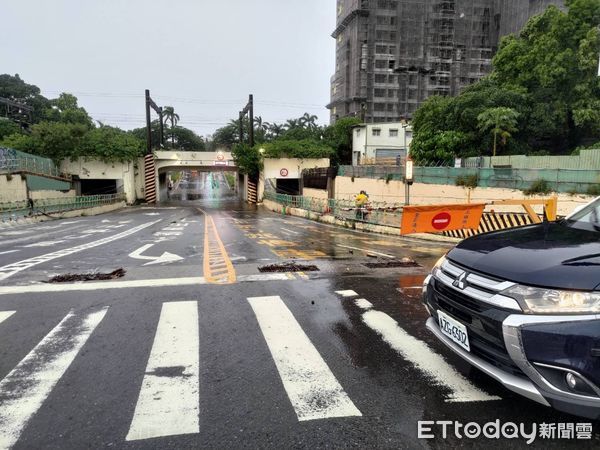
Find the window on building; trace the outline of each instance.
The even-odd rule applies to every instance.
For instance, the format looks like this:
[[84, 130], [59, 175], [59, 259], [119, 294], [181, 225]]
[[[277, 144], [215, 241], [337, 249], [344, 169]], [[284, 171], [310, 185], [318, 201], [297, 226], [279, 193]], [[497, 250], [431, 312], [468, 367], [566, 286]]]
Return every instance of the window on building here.
[[385, 103], [374, 103], [374, 111], [379, 111], [377, 112], [385, 111]]
[[359, 128], [357, 129], [356, 130], [356, 136], [359, 137], [361, 133], [361, 129]]
[[389, 129], [389, 137], [398, 137], [398, 129]]
[[380, 136], [381, 134], [381, 129], [379, 128], [373, 128], [372, 131], [372, 136]]
[[393, 70], [395, 67], [395, 60], [389, 60], [388, 63], [388, 68]]
[[377, 54], [387, 54], [387, 46], [385, 45], [376, 45], [376, 50], [375, 50]]
[[374, 97], [380, 97], [378, 98], [385, 97], [385, 89], [374, 89]]
[[399, 92], [395, 89], [388, 89], [388, 98], [397, 98], [397, 92]]
[[387, 76], [384, 74], [375, 74], [375, 78], [374, 76], [375, 83], [386, 83], [387, 81]]
[[375, 63], [375, 68], [380, 69], [384, 69], [388, 68], [388, 61], [386, 60], [376, 60]]

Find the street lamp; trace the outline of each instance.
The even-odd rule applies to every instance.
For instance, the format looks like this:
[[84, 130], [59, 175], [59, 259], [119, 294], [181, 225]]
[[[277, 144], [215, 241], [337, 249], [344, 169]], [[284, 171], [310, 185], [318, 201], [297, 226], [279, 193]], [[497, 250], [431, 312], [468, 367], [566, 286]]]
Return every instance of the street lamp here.
[[414, 181], [413, 166], [413, 162], [409, 154], [405, 161], [405, 174], [404, 178], [405, 188], [405, 205], [410, 205], [410, 187]]

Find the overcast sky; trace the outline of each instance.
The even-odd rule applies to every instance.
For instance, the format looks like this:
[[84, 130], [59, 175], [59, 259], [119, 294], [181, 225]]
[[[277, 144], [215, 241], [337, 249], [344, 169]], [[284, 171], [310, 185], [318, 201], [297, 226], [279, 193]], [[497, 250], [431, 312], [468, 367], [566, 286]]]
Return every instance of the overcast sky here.
[[61, 92], [71, 92], [95, 119], [127, 129], [144, 126], [144, 88], [150, 89], [153, 99], [161, 106], [172, 105], [181, 117], [180, 124], [206, 136], [235, 117], [246, 103], [250, 92], [255, 96], [255, 114], [272, 123], [299, 117], [305, 112], [317, 115], [321, 123], [328, 123], [329, 80], [334, 70], [335, 41], [330, 35], [335, 27], [335, 1], [329, 0], [0, 0], [2, 23], [0, 27], [0, 73], [18, 74], [27, 82], [39, 86], [46, 97], [54, 98]]

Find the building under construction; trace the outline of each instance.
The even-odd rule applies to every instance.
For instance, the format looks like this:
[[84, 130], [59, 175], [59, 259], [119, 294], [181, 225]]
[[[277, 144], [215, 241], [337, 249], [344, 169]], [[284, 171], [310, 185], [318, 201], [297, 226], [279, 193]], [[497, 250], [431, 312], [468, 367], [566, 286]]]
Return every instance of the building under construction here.
[[491, 72], [491, 61], [502, 36], [519, 31], [530, 17], [541, 12], [550, 4], [563, 5], [561, 0], [337, 0], [337, 25], [332, 35], [336, 40], [336, 71], [331, 80], [331, 102], [328, 106], [333, 123], [338, 117], [355, 116], [363, 118], [365, 122], [394, 122], [409, 117], [426, 98], [433, 95], [456, 95], [464, 88]]

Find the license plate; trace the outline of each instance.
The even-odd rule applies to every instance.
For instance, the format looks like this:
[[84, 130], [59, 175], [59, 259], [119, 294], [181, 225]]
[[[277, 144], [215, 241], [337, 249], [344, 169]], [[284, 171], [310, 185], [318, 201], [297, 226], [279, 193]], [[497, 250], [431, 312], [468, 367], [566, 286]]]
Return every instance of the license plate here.
[[441, 331], [453, 341], [468, 351], [470, 351], [470, 347], [467, 329], [465, 326], [453, 318], [441, 311], [438, 311], [438, 318]]

